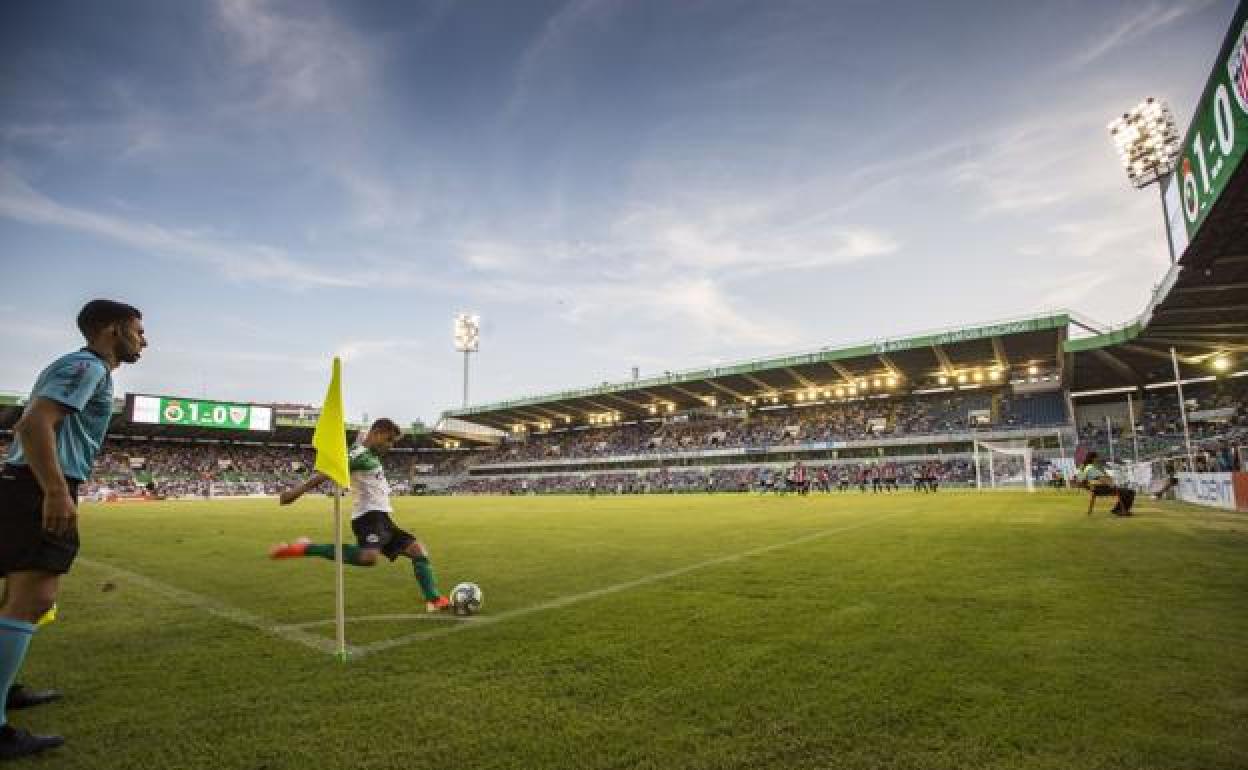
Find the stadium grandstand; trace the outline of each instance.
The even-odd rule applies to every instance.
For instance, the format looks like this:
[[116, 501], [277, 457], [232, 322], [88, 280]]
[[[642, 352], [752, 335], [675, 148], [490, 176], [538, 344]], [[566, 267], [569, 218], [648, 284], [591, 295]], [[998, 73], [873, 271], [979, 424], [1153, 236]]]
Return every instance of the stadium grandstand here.
[[[1143, 317], [1121, 329], [1104, 330], [1070, 313], [1057, 313], [788, 355], [446, 411], [435, 429], [410, 425], [386, 462], [398, 493], [488, 493], [741, 491], [760, 488], [800, 460], [809, 468], [818, 488], [864, 488], [874, 478], [894, 479], [904, 489], [923, 477], [954, 486], [976, 484], [973, 456], [976, 442], [1002, 442], [1034, 449], [1030, 475], [1039, 482], [1057, 468], [1068, 473], [1077, 447], [1094, 448], [1119, 461], [1186, 457], [1184, 414], [1198, 469], [1238, 469], [1248, 437], [1248, 373], [1228, 365], [1244, 347], [1223, 337], [1176, 333], [1150, 319], [1170, 315], [1170, 304], [1155, 301]], [[305, 476], [313, 461], [311, 436], [318, 411], [310, 405], [274, 404], [270, 431], [135, 422], [129, 398], [116, 400], [109, 436], [88, 494], [125, 498], [153, 494], [168, 498], [274, 494]], [[0, 394], [0, 444], [7, 441], [25, 400], [19, 394]], [[1173, 344], [1183, 378], [1185, 409], [1180, 409], [1169, 350]], [[1192, 294], [1179, 293], [1180, 307], [1192, 306]], [[1222, 329], [1227, 321], [1210, 321], [1209, 329]], [[1203, 273], [1194, 285], [1206, 285], [1211, 276]]]

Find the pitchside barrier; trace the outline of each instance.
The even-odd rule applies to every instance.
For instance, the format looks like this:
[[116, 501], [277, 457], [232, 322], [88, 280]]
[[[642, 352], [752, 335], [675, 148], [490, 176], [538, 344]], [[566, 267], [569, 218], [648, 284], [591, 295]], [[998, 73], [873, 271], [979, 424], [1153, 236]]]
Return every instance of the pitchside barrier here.
[[1187, 502], [1230, 510], [1248, 512], [1248, 472], [1210, 472], [1202, 473], [1178, 472], [1178, 484], [1176, 490], [1178, 499]]

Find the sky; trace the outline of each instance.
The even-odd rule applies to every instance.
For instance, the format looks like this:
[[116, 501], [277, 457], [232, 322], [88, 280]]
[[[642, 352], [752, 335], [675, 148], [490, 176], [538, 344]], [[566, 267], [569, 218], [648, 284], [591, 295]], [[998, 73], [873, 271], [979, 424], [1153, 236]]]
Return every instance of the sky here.
[[452, 345], [452, 318], [461, 310], [481, 314], [481, 350], [471, 358], [470, 401], [475, 404], [625, 379], [764, 356], [1068, 308], [1111, 325], [1134, 318], [1169, 265], [1158, 192], [1130, 187], [1107, 135], [1107, 122], [1148, 95], [1167, 99], [1185, 131], [1236, 6], [1234, 0], [946, 2], [668, 0], [271, 2], [252, 0], [73, 2], [21, 0], [0, 5], [0, 391], [25, 392], [49, 360], [82, 344], [72, 321], [82, 303], [98, 296], [140, 306], [151, 345], [140, 363], [116, 372], [116, 390], [256, 402], [320, 403], [334, 355], [343, 357], [347, 414], [432, 422], [462, 401], [463, 360]]

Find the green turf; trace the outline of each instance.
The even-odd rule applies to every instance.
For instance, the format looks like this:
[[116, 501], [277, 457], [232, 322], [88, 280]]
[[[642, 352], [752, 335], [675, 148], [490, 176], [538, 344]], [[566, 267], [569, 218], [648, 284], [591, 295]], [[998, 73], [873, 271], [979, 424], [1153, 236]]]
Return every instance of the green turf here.
[[[484, 587], [489, 624], [376, 652], [345, 664], [296, 643], [227, 621], [122, 578], [103, 591], [111, 564], [286, 625], [332, 618], [332, 564], [323, 560], [269, 561], [268, 544], [304, 533], [323, 540], [329, 533], [328, 502], [310, 499], [285, 510], [270, 501], [83, 506], [83, 558], [63, 587], [60, 621], [36, 635], [22, 680], [67, 691], [65, 702], [10, 716], [19, 725], [67, 734], [68, 746], [33, 766], [121, 768], [727, 768], [1243, 768], [1248, 760], [1248, 515], [1142, 502], [1138, 518], [1085, 517], [1082, 495], [1008, 493], [871, 496], [854, 493], [803, 499], [735, 496], [402, 499], [395, 518], [429, 543], [442, 585], [469, 578]], [[422, 606], [406, 562], [348, 571], [349, 616], [419, 613]], [[540, 611], [507, 613], [821, 532], [828, 535]], [[351, 623], [348, 640], [359, 646], [446, 626], [451, 620], [399, 619]]]

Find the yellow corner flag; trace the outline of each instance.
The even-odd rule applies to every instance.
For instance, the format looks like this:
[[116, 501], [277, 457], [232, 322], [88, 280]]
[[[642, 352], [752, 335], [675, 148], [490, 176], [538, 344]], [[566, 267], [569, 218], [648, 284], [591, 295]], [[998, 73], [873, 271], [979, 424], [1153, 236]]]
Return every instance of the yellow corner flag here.
[[332, 375], [323, 406], [316, 424], [312, 442], [316, 451], [315, 470], [324, 474], [335, 482], [342, 489], [349, 487], [348, 453], [341, 386], [341, 367], [340, 358], [334, 357]]

